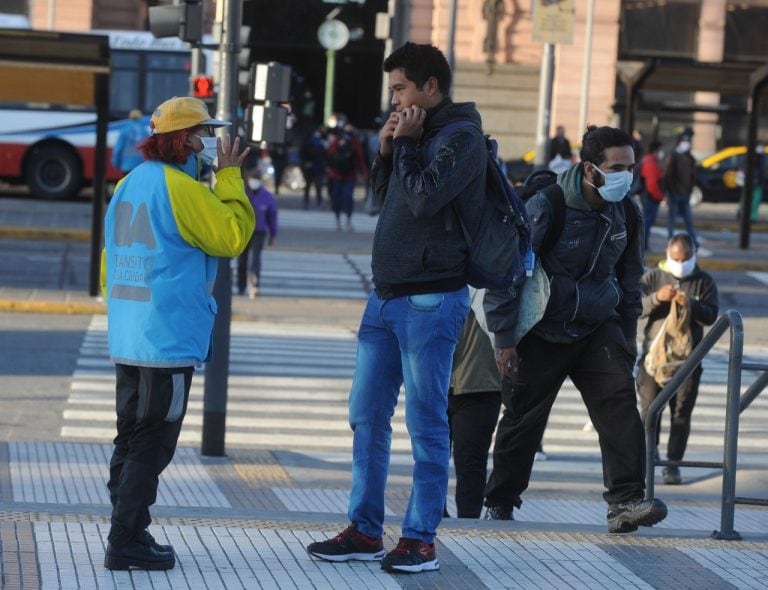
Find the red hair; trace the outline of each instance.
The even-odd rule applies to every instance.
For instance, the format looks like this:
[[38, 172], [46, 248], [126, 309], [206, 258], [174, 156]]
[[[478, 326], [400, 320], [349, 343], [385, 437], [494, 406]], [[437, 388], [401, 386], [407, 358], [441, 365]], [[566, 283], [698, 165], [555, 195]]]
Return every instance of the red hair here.
[[168, 163], [179, 164], [184, 164], [193, 151], [192, 147], [186, 144], [188, 134], [187, 130], [176, 131], [152, 135], [141, 142], [137, 147], [142, 154], [145, 160], [154, 160]]

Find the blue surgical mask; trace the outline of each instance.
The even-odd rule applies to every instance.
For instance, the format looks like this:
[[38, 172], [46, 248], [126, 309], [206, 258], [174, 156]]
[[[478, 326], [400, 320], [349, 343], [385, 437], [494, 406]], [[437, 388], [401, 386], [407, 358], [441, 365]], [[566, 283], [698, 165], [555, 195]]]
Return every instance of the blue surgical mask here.
[[633, 182], [633, 174], [629, 171], [624, 171], [605, 173], [598, 167], [594, 165], [595, 170], [602, 174], [605, 179], [603, 186], [597, 187], [588, 181], [587, 182], [596, 189], [602, 198], [609, 202], [620, 202], [628, 192]]
[[197, 153], [203, 161], [203, 162], [209, 165], [217, 158], [217, 137], [202, 137], [198, 136], [203, 145], [203, 150]]

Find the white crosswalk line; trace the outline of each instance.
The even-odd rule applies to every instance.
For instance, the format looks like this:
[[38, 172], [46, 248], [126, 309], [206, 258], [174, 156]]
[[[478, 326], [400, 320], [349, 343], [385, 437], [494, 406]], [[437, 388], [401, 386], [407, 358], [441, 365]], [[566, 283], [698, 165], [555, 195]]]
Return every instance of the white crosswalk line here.
[[270, 249], [263, 252], [260, 291], [262, 295], [281, 297], [308, 297], [346, 299], [366, 299], [371, 283], [371, 255], [353, 255], [306, 252], [284, 251]]
[[[355, 335], [347, 328], [338, 327], [233, 321], [227, 414], [226, 444], [282, 450], [302, 450], [308, 453], [327, 452], [338, 453], [348, 461], [352, 440], [348, 419], [347, 398], [354, 370], [356, 343]], [[114, 438], [114, 367], [108, 359], [105, 316], [95, 316], [85, 336], [63, 418], [62, 437], [106, 442]], [[583, 429], [588, 416], [580, 395], [568, 379], [556, 400], [545, 434], [544, 446], [550, 460], [535, 463], [534, 470], [540, 473], [599, 473], [601, 468], [597, 433]], [[728, 353], [725, 348], [716, 348], [705, 360], [701, 389], [695, 410], [687, 458], [698, 460], [722, 460]], [[762, 395], [741, 417], [739, 444], [740, 458], [751, 460], [763, 453], [768, 432], [768, 397]], [[201, 369], [193, 380], [188, 413], [180, 439], [181, 444], [200, 445], [201, 435], [204, 373]], [[410, 461], [410, 444], [404, 421], [404, 403], [400, 400], [393, 421], [393, 449], [406, 463]], [[746, 347], [744, 361], [766, 362], [768, 350]], [[742, 390], [746, 389], [758, 373], [746, 370], [742, 376]], [[665, 446], [669, 417], [666, 411], [662, 420], [662, 450]]]

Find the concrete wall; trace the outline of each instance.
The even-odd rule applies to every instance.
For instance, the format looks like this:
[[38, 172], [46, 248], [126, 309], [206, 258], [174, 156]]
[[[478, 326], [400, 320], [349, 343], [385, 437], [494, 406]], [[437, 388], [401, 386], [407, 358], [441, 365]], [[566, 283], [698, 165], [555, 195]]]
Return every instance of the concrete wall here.
[[[539, 70], [544, 46], [532, 40], [533, 26], [530, 0], [503, 0], [501, 17], [497, 29], [497, 50], [494, 55], [495, 65], [487, 67], [488, 56], [483, 51], [488, 22], [483, 18], [483, 0], [458, 0], [454, 51], [456, 63], [456, 100], [475, 100], [481, 108], [487, 130], [498, 137], [506, 158], [518, 157], [535, 146]], [[586, 123], [608, 124], [612, 122], [619, 23], [620, 0], [595, 0]], [[550, 136], [556, 125], [564, 125], [573, 144], [578, 144], [583, 131], [579, 118], [581, 99], [587, 8], [587, 0], [576, 0], [576, 8], [573, 45], [557, 45], [550, 131]], [[414, 42], [435, 44], [447, 53], [448, 31], [450, 20], [450, 0], [412, 0], [409, 39]]]

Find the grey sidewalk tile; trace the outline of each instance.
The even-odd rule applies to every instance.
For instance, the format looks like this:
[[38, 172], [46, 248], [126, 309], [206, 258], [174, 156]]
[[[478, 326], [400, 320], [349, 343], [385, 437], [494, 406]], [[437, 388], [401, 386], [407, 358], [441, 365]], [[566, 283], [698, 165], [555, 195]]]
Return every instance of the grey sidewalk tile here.
[[655, 588], [677, 588], [682, 589], [717, 588], [728, 589], [734, 587], [722, 578], [703, 567], [683, 551], [669, 547], [641, 546], [601, 543], [600, 547], [634, 573]]
[[768, 585], [768, 550], [760, 551], [740, 550], [737, 542], [733, 542], [733, 549], [700, 548], [695, 547], [679, 549], [702, 567], [738, 588], [763, 589]]
[[8, 447], [8, 443], [0, 440], [0, 501], [5, 502], [13, 501], [12, 482], [10, 470], [10, 459]]

